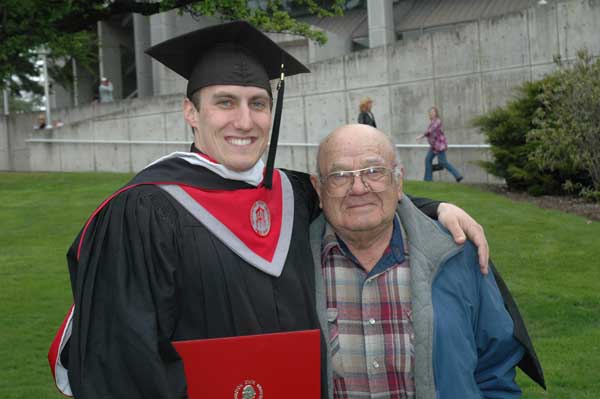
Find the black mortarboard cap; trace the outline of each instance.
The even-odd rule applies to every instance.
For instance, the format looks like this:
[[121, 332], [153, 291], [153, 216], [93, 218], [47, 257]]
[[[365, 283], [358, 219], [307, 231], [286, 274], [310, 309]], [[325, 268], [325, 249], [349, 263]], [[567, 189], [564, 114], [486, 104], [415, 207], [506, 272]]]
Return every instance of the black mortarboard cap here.
[[271, 93], [270, 80], [280, 77], [282, 63], [287, 76], [309, 72], [307, 68], [263, 33], [244, 21], [234, 21], [201, 29], [179, 36], [158, 44], [146, 50], [147, 54], [188, 80], [187, 95], [190, 99], [194, 91], [210, 85], [236, 85], [261, 87]]

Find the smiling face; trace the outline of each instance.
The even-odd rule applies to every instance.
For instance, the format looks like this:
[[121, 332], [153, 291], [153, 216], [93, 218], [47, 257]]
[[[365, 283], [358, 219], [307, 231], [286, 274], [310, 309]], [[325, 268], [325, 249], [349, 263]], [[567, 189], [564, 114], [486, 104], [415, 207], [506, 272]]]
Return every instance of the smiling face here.
[[194, 128], [195, 135], [194, 142], [197, 148], [221, 164], [234, 171], [241, 172], [251, 169], [258, 161], [264, 152], [268, 143], [271, 120], [271, 100], [267, 91], [257, 87], [214, 85], [200, 89], [199, 111], [190, 100], [186, 98], [184, 104], [184, 116], [187, 123]]
[[[345, 196], [340, 198], [329, 195], [323, 184], [316, 178], [312, 178], [313, 184], [319, 195], [324, 213], [330, 224], [343, 236], [350, 237], [367, 233], [375, 234], [391, 226], [398, 201], [402, 194], [402, 185], [401, 176], [393, 175], [386, 190], [376, 193], [372, 192], [364, 185], [359, 177], [354, 177], [354, 182]], [[318, 163], [321, 176], [326, 176], [332, 172], [356, 170], [374, 166], [381, 166], [394, 169], [395, 159], [394, 151], [390, 142], [383, 133], [367, 125], [347, 125], [333, 132], [323, 143], [320, 149]]]

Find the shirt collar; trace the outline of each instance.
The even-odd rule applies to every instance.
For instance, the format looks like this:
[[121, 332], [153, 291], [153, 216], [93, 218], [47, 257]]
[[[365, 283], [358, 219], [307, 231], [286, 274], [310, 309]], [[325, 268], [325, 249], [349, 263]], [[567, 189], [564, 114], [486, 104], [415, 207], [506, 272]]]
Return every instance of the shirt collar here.
[[[174, 152], [168, 155], [162, 157], [148, 165], [146, 168], [159, 162], [172, 158], [179, 158], [184, 160], [191, 164], [205, 167], [218, 175], [226, 179], [233, 180], [242, 181], [256, 187], [260, 185], [263, 179], [264, 163], [261, 159], [250, 169], [242, 172], [233, 171], [215, 161], [198, 151], [199, 152]], [[192, 146], [191, 150], [194, 151], [195, 146]]]
[[[393, 222], [393, 230], [390, 242], [384, 253], [375, 266], [366, 276], [369, 277], [382, 273], [395, 265], [403, 263], [406, 259], [405, 249], [402, 231], [398, 216], [396, 215]], [[326, 256], [332, 249], [337, 247], [346, 258], [350, 260], [358, 267], [360, 267], [360, 263], [340, 237], [335, 233], [331, 225], [327, 222], [323, 237], [323, 242], [322, 257]]]

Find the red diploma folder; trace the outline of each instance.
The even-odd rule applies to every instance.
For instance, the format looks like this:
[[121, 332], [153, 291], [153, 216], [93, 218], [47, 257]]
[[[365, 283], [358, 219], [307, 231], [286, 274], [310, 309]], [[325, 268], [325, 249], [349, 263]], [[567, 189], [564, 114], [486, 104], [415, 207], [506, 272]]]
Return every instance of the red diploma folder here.
[[321, 398], [320, 379], [320, 333], [318, 329], [292, 332], [173, 342], [175, 348], [183, 360], [190, 399], [317, 399]]

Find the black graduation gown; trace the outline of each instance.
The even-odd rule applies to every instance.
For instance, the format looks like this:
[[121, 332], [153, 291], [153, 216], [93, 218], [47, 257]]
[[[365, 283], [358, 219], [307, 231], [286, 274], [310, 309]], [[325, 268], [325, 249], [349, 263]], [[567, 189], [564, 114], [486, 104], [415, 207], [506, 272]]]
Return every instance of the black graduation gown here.
[[[313, 191], [306, 188], [308, 179], [287, 173], [294, 193], [295, 213], [291, 243], [283, 270], [279, 278], [269, 275], [248, 264], [228, 248], [167, 193], [153, 185], [143, 185], [120, 193], [99, 212], [87, 228], [78, 259], [79, 236], [75, 241], [68, 254], [75, 306], [68, 361], [69, 379], [75, 398], [186, 398], [186, 385], [181, 361], [170, 341], [278, 332], [319, 328], [314, 301], [314, 270], [311, 263], [308, 226], [316, 211]], [[252, 188], [244, 183], [226, 180], [200, 167], [176, 159], [168, 161], [158, 170], [151, 168], [137, 176], [130, 184], [148, 181], [175, 181], [196, 186], [215, 189]]]

